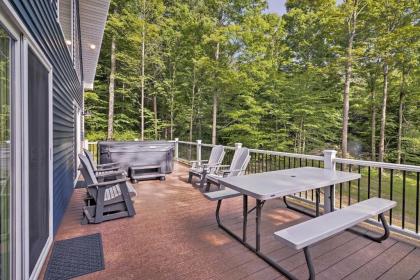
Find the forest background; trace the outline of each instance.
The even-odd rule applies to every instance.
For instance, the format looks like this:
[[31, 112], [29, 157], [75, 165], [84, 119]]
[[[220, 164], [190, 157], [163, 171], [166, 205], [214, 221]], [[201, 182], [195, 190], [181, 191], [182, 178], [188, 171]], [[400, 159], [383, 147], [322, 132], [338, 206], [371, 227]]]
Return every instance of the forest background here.
[[286, 14], [268, 13], [266, 0], [112, 0], [95, 81], [95, 90], [85, 93], [85, 109], [92, 114], [85, 118], [86, 138], [90, 140], [178, 139], [190, 141], [200, 139], [207, 143], [231, 145], [238, 141], [248, 147], [297, 153], [318, 154], [326, 148], [338, 149], [340, 156], [420, 165], [420, 3], [416, 0], [347, 0], [338, 3], [334, 0], [286, 0]]

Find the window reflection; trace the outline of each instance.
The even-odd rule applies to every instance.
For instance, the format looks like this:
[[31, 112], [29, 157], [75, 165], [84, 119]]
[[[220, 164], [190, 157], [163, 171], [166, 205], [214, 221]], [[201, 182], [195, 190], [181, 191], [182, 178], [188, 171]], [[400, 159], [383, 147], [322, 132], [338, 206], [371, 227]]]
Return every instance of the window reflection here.
[[4, 29], [0, 28], [0, 279], [9, 279], [10, 245], [10, 171], [11, 173], [10, 167], [11, 163], [10, 156], [11, 139], [10, 124], [10, 67], [11, 45], [11, 39]]

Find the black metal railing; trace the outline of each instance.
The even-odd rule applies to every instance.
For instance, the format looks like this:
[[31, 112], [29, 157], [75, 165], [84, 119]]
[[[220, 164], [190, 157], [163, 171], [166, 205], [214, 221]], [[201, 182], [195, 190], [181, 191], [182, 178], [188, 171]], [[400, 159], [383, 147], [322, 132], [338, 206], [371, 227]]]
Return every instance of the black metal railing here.
[[[389, 211], [386, 216], [393, 229], [419, 238], [420, 216], [420, 167], [416, 166], [365, 161], [347, 159], [335, 158], [333, 164], [337, 170], [352, 172], [356, 172], [361, 174], [361, 179], [351, 182], [338, 184], [335, 189], [335, 206], [339, 209], [372, 197], [381, 197], [393, 200], [397, 202], [397, 207]], [[324, 168], [325, 160], [324, 156], [318, 156], [250, 149], [251, 158], [245, 174], [250, 174], [278, 170], [308, 166]], [[186, 160], [197, 160], [197, 143], [191, 142], [178, 142], [179, 158]], [[310, 203], [315, 201], [314, 191], [305, 191], [294, 195], [302, 201]], [[225, 146], [225, 156], [222, 164], [228, 165], [231, 161], [236, 147], [229, 146]], [[208, 159], [210, 155], [213, 145], [205, 144], [201, 144], [198, 149], [201, 150], [201, 159]]]

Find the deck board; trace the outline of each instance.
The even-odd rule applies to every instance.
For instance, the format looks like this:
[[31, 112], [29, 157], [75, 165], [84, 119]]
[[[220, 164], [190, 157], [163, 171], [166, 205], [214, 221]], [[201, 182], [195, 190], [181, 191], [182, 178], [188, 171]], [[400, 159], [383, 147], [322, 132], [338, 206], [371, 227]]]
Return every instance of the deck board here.
[[[111, 221], [96, 225], [80, 225], [81, 211], [85, 189], [76, 189], [55, 239], [60, 240], [98, 232], [102, 234], [106, 270], [79, 277], [83, 279], [210, 279], [216, 280], [263, 279], [269, 280], [285, 278], [224, 232], [218, 228], [215, 219], [215, 203], [206, 200], [198, 190], [187, 183], [187, 168], [177, 164], [175, 170], [165, 181], [148, 181], [140, 182], [134, 186], [138, 194], [134, 206], [138, 215], [133, 217]], [[318, 279], [409, 279], [413, 277], [420, 280], [420, 249], [392, 238], [380, 244], [371, 241], [349, 232], [343, 232], [311, 247]], [[263, 209], [262, 236], [262, 250], [302, 279], [307, 278], [307, 271], [303, 253], [295, 250], [274, 239], [274, 232], [310, 218], [292, 211], [286, 210], [280, 200], [273, 200], [266, 203]], [[242, 226], [242, 199], [239, 197], [223, 202], [221, 212], [223, 222], [239, 234]], [[255, 212], [249, 215], [248, 228], [248, 239], [250, 243], [255, 242]], [[250, 198], [249, 207], [253, 207], [254, 203]]]

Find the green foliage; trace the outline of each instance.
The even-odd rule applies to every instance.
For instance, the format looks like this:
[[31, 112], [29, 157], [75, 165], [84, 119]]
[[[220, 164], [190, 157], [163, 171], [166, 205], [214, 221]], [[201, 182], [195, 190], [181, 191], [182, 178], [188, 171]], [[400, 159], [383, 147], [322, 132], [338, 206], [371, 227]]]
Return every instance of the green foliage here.
[[[355, 2], [349, 0], [337, 5], [335, 0], [287, 0], [287, 13], [282, 16], [266, 13], [267, 1], [221, 0], [166, 1], [160, 0], [113, 0], [108, 20], [97, 72], [95, 91], [86, 93], [86, 107], [94, 114], [86, 120], [88, 140], [106, 139], [111, 37], [116, 38], [117, 54], [117, 68], [115, 98], [114, 138], [123, 140], [139, 138], [140, 116], [141, 42], [146, 44], [145, 87], [146, 100], [145, 125], [145, 137], [155, 139], [154, 129], [156, 125], [159, 138], [201, 139], [208, 144], [211, 138], [213, 95], [218, 99], [217, 124], [217, 142], [224, 144], [242, 143], [249, 147], [317, 154], [326, 148], [340, 149], [344, 76], [349, 19]], [[400, 94], [404, 89], [402, 153], [405, 163], [420, 164], [419, 104], [420, 96], [420, 76], [419, 63], [420, 45], [419, 6], [418, 1], [358, 0], [358, 21], [353, 49], [353, 68], [350, 98], [349, 144], [360, 148], [349, 150], [354, 157], [370, 158], [372, 107], [376, 112], [378, 133], [382, 88], [382, 65], [386, 61], [390, 68], [386, 128], [386, 160], [394, 161], [396, 156]], [[157, 120], [153, 111], [153, 99], [157, 100]], [[140, 35], [143, 24], [147, 27], [145, 39]], [[377, 96], [371, 100], [372, 90]], [[404, 72], [405, 82], [400, 81]]]

